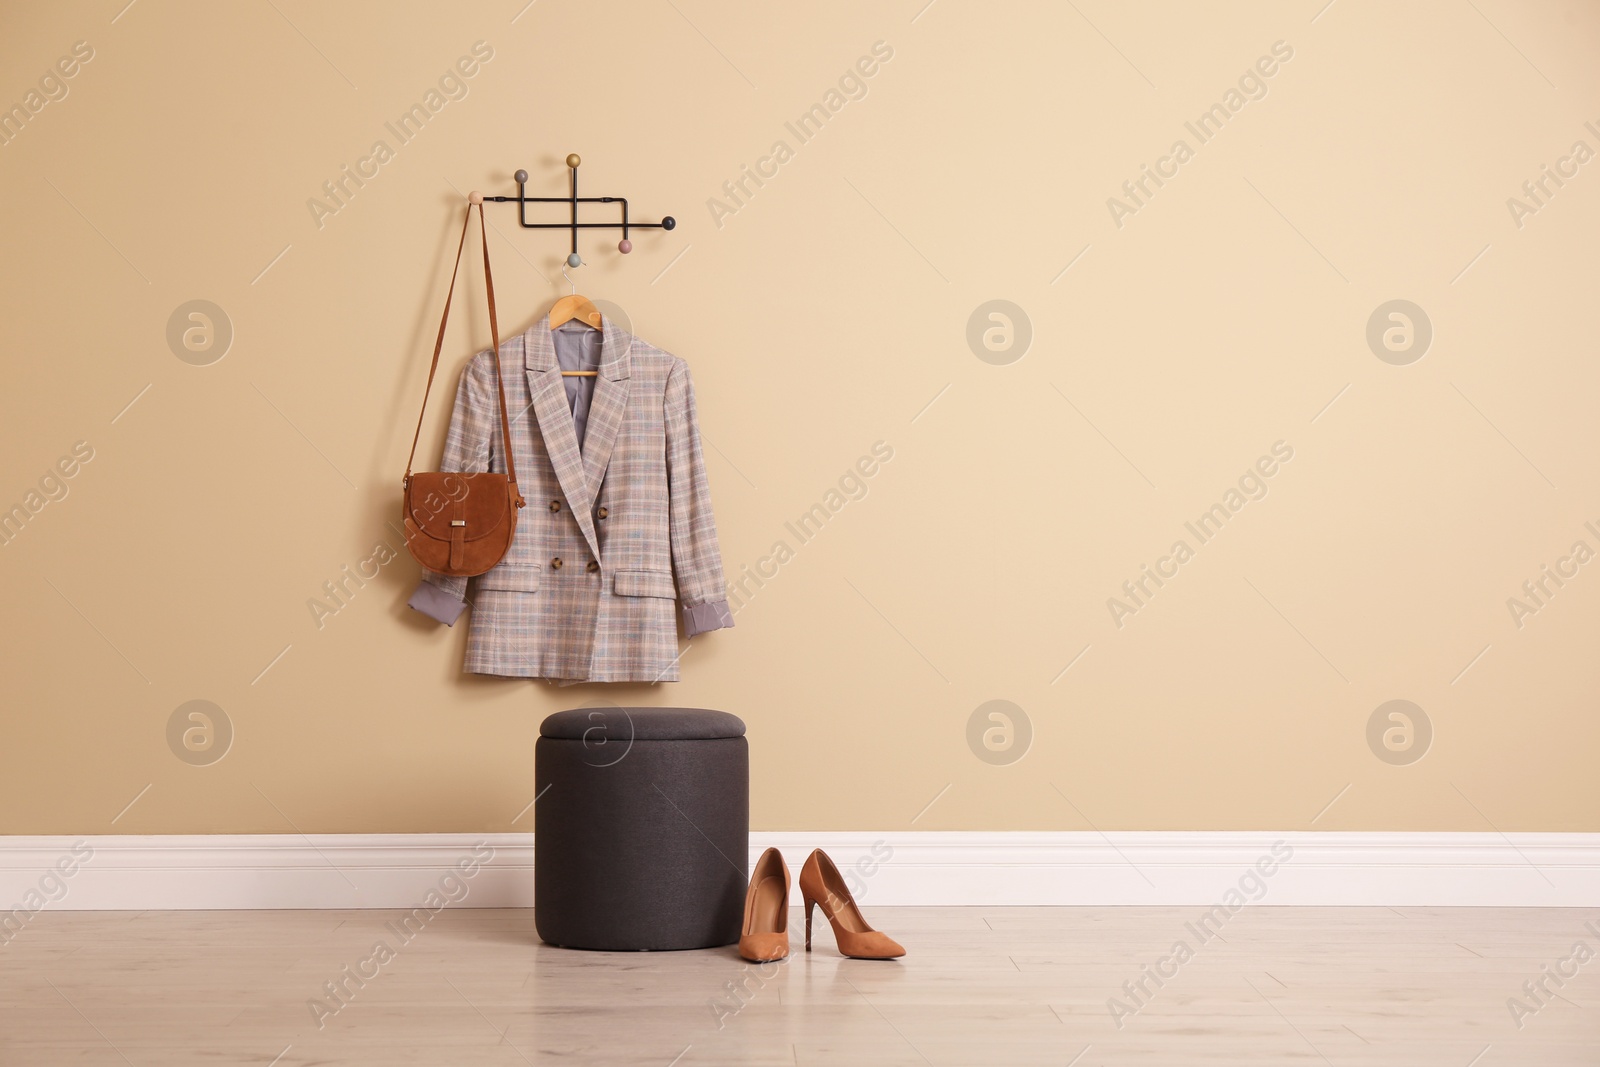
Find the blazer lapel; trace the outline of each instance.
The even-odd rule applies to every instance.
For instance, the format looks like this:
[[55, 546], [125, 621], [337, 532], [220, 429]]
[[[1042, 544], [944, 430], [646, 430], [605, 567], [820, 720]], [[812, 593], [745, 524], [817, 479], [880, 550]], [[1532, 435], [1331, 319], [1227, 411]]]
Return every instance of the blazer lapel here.
[[633, 337], [609, 318], [603, 318], [603, 335], [601, 360], [591, 401], [582, 449], [583, 468], [588, 494], [584, 500], [586, 513], [593, 510], [626, 409], [630, 391], [630, 353]]
[[[526, 337], [526, 370], [530, 394], [545, 448], [563, 492], [592, 552], [598, 557], [598, 542], [590, 512], [593, 497], [586, 484], [584, 467], [548, 323], [547, 317], [531, 327]], [[593, 415], [585, 435], [594, 433]]]

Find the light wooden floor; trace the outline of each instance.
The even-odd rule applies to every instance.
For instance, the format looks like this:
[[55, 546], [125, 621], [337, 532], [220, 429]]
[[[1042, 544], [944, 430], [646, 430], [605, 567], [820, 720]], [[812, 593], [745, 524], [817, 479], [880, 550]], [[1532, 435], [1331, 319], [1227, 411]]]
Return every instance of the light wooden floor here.
[[[539, 945], [529, 911], [445, 910], [320, 1025], [307, 1003], [384, 941], [401, 944], [385, 923], [395, 912], [253, 912], [41, 913], [0, 952], [0, 1065], [21, 1065], [364, 1064], [516, 1065], [521, 1064], [1053, 1064], [1357, 1064], [1381, 1067], [1547, 1067], [1600, 1064], [1600, 958], [1588, 963], [1518, 1029], [1506, 1003], [1582, 940], [1598, 951], [1600, 912], [1568, 910], [1258, 908], [1242, 910], [1206, 945], [1186, 928], [1201, 908], [869, 908], [869, 918], [909, 947], [907, 959], [889, 963], [841, 960], [825, 932], [814, 951], [757, 974], [730, 951], [601, 955]], [[1195, 953], [1119, 1030], [1106, 1002], [1136, 980], [1181, 938]], [[745, 983], [741, 998], [728, 992], [729, 981]]]

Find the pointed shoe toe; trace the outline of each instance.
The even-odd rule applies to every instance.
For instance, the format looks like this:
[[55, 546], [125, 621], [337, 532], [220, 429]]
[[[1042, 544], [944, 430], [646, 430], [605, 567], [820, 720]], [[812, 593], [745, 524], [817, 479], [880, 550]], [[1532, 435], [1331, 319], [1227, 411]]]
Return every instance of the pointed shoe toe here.
[[740, 957], [751, 962], [766, 962], [784, 959], [789, 955], [789, 939], [786, 932], [745, 933], [740, 939], [738, 950]]
[[901, 945], [880, 931], [872, 930], [837, 939], [840, 952], [847, 957], [861, 959], [893, 959], [903, 957], [907, 952]]

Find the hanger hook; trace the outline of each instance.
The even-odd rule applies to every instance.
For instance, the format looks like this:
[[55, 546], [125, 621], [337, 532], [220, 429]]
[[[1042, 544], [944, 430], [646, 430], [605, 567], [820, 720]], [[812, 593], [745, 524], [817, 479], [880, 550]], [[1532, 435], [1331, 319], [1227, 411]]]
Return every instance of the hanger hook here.
[[576, 285], [575, 281], [567, 272], [567, 260], [562, 260], [561, 274], [568, 282], [571, 287], [571, 291], [572, 295], [576, 295]]

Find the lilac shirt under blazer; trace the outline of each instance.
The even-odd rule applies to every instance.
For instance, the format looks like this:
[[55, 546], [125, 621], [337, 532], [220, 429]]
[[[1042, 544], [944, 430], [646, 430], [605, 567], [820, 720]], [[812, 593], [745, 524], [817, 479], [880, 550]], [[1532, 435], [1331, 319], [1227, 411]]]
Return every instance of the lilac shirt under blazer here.
[[[600, 333], [551, 331], [546, 319], [500, 345], [520, 490], [527, 501], [507, 556], [494, 569], [472, 580], [428, 573], [410, 600], [411, 607], [452, 625], [469, 600], [473, 608], [464, 671], [491, 675], [550, 678], [568, 682], [650, 682], [678, 680], [677, 613], [681, 612], [688, 636], [732, 625], [696, 417], [693, 387], [687, 364], [604, 319]], [[472, 358], [461, 378], [440, 471], [504, 471], [493, 358], [487, 349]], [[597, 365], [596, 378], [562, 378], [561, 370]]]

